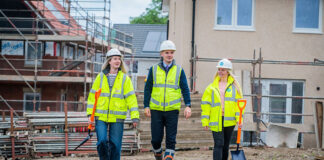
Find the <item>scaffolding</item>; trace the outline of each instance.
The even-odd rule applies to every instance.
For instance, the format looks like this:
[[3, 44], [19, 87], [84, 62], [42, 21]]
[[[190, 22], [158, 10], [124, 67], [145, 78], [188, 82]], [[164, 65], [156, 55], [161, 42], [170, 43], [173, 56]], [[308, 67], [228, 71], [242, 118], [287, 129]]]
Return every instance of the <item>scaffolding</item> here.
[[[105, 60], [105, 53], [111, 48], [117, 48], [125, 55], [132, 55], [133, 51], [133, 47], [132, 42], [133, 36], [111, 28], [111, 0], [9, 0], [0, 1], [0, 50], [0, 80], [2, 84], [19, 84], [22, 90], [27, 90], [32, 92], [31, 99], [23, 98], [24, 99], [12, 98], [8, 98], [7, 93], [16, 94], [11, 91], [5, 91], [0, 94], [2, 120], [0, 130], [0, 152], [9, 149], [12, 151], [1, 154], [1, 156], [8, 155], [13, 158], [26, 157], [30, 156], [28, 144], [25, 140], [26, 136], [19, 136], [18, 134], [24, 131], [31, 131], [39, 129], [45, 129], [49, 132], [58, 125], [47, 124], [49, 126], [38, 126], [38, 128], [30, 128], [26, 121], [26, 115], [31, 114], [39, 115], [45, 111], [50, 112], [45, 117], [54, 114], [60, 109], [59, 115], [65, 112], [65, 124], [58, 124], [64, 126], [65, 148], [66, 155], [73, 153], [84, 153], [90, 149], [85, 148], [81, 151], [71, 151], [67, 148], [79, 141], [78, 139], [74, 142], [68, 142], [69, 135], [75, 133], [69, 131], [72, 129], [82, 129], [84, 132], [87, 125], [87, 119], [84, 111], [86, 110], [86, 98], [96, 75], [101, 71], [101, 66]], [[56, 84], [58, 83], [62, 84], [60, 100], [57, 93], [55, 99], [47, 98], [41, 99], [38, 90], [49, 84]], [[78, 111], [77, 115], [83, 111], [81, 126], [68, 125], [67, 116], [68, 111]], [[72, 87], [77, 88], [78, 97], [68, 100], [66, 94], [74, 91]], [[126, 148], [132, 153], [138, 149], [132, 147], [128, 147], [138, 142], [136, 139], [134, 142], [128, 142]], [[32, 106], [32, 112], [25, 112], [25, 102]], [[63, 145], [57, 142], [53, 147], [50, 152], [55, 152], [55, 145]], [[89, 152], [95, 152], [94, 144]], [[137, 133], [133, 133], [127, 137], [137, 136]], [[55, 141], [55, 134], [52, 134], [52, 140]], [[54, 110], [48, 106], [55, 106]], [[2, 146], [11, 144], [11, 147]], [[11, 134], [7, 137], [5, 132]], [[16, 54], [16, 50], [19, 50], [19, 54]], [[10, 123], [6, 120], [10, 117]], [[22, 126], [17, 124], [23, 122]], [[130, 131], [137, 131], [130, 128]]]
[[[260, 133], [265, 131], [268, 126], [262, 119], [261, 116], [272, 116], [270, 115], [279, 116], [302, 116], [300, 117], [308, 116], [314, 116], [313, 114], [297, 113], [281, 113], [269, 112], [265, 113], [261, 111], [261, 104], [262, 98], [280, 98], [289, 99], [312, 100], [316, 100], [320, 101], [324, 100], [324, 97], [318, 96], [295, 96], [273, 95], [266, 95], [262, 94], [261, 86], [261, 80], [263, 79], [262, 74], [262, 65], [287, 65], [294, 66], [298, 65], [307, 66], [320, 66], [320, 67], [324, 66], [324, 61], [314, 58], [314, 61], [300, 61], [278, 60], [265, 60], [262, 56], [262, 51], [260, 47], [259, 52], [259, 56], [260, 57], [256, 58], [256, 50], [254, 50], [253, 55], [253, 59], [238, 59], [228, 58], [232, 63], [251, 64], [252, 68], [252, 74], [250, 77], [250, 88], [247, 90], [250, 90], [250, 94], [243, 93], [243, 97], [251, 98], [251, 103], [252, 111], [248, 112], [245, 112], [245, 114], [254, 115], [253, 120], [248, 122], [250, 123], [246, 126], [256, 126], [254, 127], [249, 127], [248, 131], [256, 131], [256, 141], [257, 145], [266, 145], [266, 143], [262, 141]], [[191, 58], [192, 65], [194, 66], [192, 75], [189, 79], [193, 79], [193, 84], [192, 92], [197, 94], [195, 86], [197, 78], [196, 74], [197, 66], [197, 62], [218, 62], [223, 58], [212, 58], [198, 57], [196, 54], [195, 57]], [[285, 124], [285, 125], [295, 129], [299, 127], [299, 130], [303, 133], [313, 133], [315, 132], [311, 126], [307, 127], [301, 127], [297, 125], [293, 124], [289, 125], [290, 124]], [[252, 132], [251, 134], [250, 140], [250, 145], [252, 145]], [[257, 110], [253, 111], [254, 107]], [[257, 68], [258, 72], [255, 72]], [[253, 103], [256, 101], [258, 103]], [[253, 123], [256, 122], [256, 125]]]
[[[33, 111], [36, 112], [36, 103], [44, 103], [44, 101], [36, 99], [37, 85], [40, 82], [72, 82], [83, 83], [83, 97], [87, 96], [89, 88], [95, 77], [100, 71], [101, 66], [104, 61], [104, 54], [111, 48], [118, 48], [123, 54], [132, 55], [132, 35], [127, 34], [111, 28], [110, 12], [111, 8], [111, 0], [94, 0], [90, 1], [84, 0], [25, 0], [18, 2], [24, 4], [27, 9], [16, 7], [10, 8], [0, 7], [0, 23], [2, 24], [0, 28], [0, 39], [10, 41], [21, 41], [26, 46], [25, 53], [29, 48], [34, 51], [34, 55], [30, 55], [31, 59], [29, 60], [26, 54], [24, 58], [11, 57], [2, 50], [0, 61], [2, 65], [0, 68], [0, 77], [2, 81], [8, 81], [12, 80], [24, 82], [34, 94], [34, 100], [8, 100], [18, 102], [26, 102], [31, 101], [34, 106]], [[58, 53], [57, 57], [64, 57], [62, 58], [44, 58], [37, 56], [40, 48], [43, 55], [46, 51], [46, 46], [48, 42], [53, 43], [53, 54]], [[28, 66], [20, 66], [19, 64], [27, 62], [26, 58], [32, 64]], [[63, 103], [62, 99], [61, 101], [47, 101], [47, 103]], [[82, 104], [84, 110], [86, 105], [85, 98], [83, 98]], [[71, 104], [75, 103], [78, 104], [81, 102], [71, 100]], [[44, 67], [46, 63], [55, 67]], [[21, 114], [24, 110], [15, 110]], [[70, 45], [74, 49], [69, 49]], [[71, 55], [69, 50], [73, 50]], [[4, 99], [0, 101], [6, 102]], [[82, 51], [80, 54], [79, 49]]]

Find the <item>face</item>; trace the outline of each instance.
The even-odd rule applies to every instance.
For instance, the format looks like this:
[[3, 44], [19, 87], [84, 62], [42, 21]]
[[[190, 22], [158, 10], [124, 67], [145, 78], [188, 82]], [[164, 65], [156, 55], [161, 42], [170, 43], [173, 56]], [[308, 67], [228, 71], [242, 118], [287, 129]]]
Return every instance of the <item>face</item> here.
[[218, 68], [218, 75], [222, 78], [223, 77], [227, 77], [229, 73], [228, 74], [228, 69], [222, 68]]
[[169, 64], [170, 63], [171, 63], [174, 57], [174, 52], [176, 51], [170, 50], [165, 50], [161, 52], [161, 56], [163, 57], [163, 61], [164, 61]]
[[120, 67], [121, 63], [121, 57], [119, 56], [112, 56], [112, 57], [109, 62], [111, 68], [114, 69], [118, 69]]

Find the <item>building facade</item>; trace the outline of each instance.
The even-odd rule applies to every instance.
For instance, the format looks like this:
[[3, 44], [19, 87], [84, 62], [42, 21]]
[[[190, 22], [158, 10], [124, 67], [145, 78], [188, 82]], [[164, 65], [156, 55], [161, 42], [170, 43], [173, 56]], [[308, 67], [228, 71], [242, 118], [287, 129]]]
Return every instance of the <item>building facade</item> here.
[[[253, 79], [252, 75], [253, 69], [251, 61], [255, 50], [257, 59], [261, 51], [264, 62], [272, 60], [273, 64], [261, 64], [261, 91], [263, 96], [261, 103], [261, 119], [267, 123], [281, 124], [295, 128], [300, 132], [299, 140], [304, 147], [315, 147], [314, 124], [313, 110], [316, 101], [324, 99], [306, 99], [287, 98], [287, 96], [324, 97], [324, 84], [322, 80], [324, 76], [323, 63], [324, 58], [323, 11], [323, 0], [317, 0], [310, 1], [306, 0], [208, 0], [201, 1], [163, 0], [163, 9], [169, 13], [169, 39], [174, 41], [177, 46], [176, 60], [183, 66], [187, 74], [192, 73], [192, 77], [188, 77], [188, 81], [192, 81], [191, 86], [192, 90], [202, 93], [207, 86], [211, 82], [216, 71], [216, 60], [224, 58], [233, 59], [234, 72], [240, 80], [245, 95], [251, 94], [251, 88], [258, 90], [258, 79]], [[250, 96], [244, 96], [249, 100], [247, 107], [248, 112], [256, 111], [256, 104], [253, 109], [252, 100]], [[261, 139], [266, 140], [266, 132], [261, 134]], [[255, 71], [257, 78], [259, 72], [257, 64]], [[304, 116], [296, 115], [292, 114], [304, 114]], [[283, 96], [278, 98], [270, 96]], [[251, 119], [251, 124], [256, 121]]]

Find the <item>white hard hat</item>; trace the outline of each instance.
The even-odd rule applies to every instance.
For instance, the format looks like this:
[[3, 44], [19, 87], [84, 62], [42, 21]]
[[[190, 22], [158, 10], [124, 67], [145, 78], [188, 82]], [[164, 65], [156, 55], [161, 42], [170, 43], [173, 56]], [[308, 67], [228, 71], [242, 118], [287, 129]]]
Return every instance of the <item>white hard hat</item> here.
[[166, 50], [171, 50], [175, 51], [176, 50], [176, 46], [175, 45], [172, 41], [168, 40], [166, 40], [162, 42], [160, 48], [160, 52]]
[[114, 49], [110, 49], [106, 54], [106, 58], [113, 56], [122, 56], [122, 55], [118, 49], [112, 48]]
[[218, 68], [223, 68], [232, 70], [232, 63], [227, 59], [223, 59], [219, 61], [217, 67]]

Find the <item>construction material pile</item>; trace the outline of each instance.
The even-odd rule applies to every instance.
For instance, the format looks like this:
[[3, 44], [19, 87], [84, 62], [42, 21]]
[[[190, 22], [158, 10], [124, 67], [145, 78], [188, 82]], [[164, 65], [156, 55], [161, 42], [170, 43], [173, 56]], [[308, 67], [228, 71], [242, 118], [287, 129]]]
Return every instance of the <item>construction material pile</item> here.
[[[34, 112], [30, 113], [26, 112], [24, 115], [23, 120], [17, 119], [11, 121], [0, 122], [0, 157], [8, 158], [10, 157], [14, 158], [21, 157], [31, 157], [50, 156], [53, 154], [63, 154], [67, 156], [70, 154], [85, 153], [96, 153], [96, 146], [97, 140], [95, 132], [93, 137], [79, 148], [75, 151], [74, 148], [79, 145], [88, 134], [87, 130], [88, 120], [87, 115], [83, 112]], [[122, 146], [122, 154], [133, 154], [139, 152], [139, 133], [137, 129], [133, 128], [131, 118], [126, 118], [124, 125], [124, 132]], [[24, 125], [26, 126], [19, 126], [19, 123]], [[12, 151], [14, 151], [14, 155]]]

